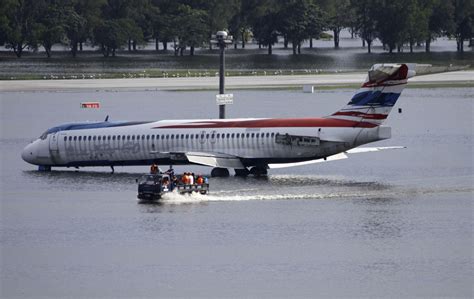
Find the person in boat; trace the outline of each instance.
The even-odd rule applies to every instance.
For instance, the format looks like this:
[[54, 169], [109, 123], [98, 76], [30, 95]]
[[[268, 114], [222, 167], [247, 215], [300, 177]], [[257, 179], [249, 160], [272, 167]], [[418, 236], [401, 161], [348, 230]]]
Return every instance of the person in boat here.
[[158, 172], [158, 166], [154, 163], [153, 163], [150, 168], [150, 174], [157, 174]]
[[181, 180], [184, 185], [189, 184], [189, 177], [187, 172], [186, 172], [184, 173], [183, 174]]
[[179, 182], [178, 178], [175, 176], [173, 176], [172, 179], [171, 184], [171, 188], [172, 190], [178, 186]]
[[204, 178], [200, 175], [199, 174], [196, 180], [196, 184], [201, 185], [204, 183]]
[[174, 175], [174, 169], [170, 167], [165, 173], [169, 175], [171, 177], [175, 176]]
[[163, 189], [167, 189], [170, 188], [170, 183], [168, 178], [164, 178], [162, 182], [162, 187]]
[[193, 185], [195, 181], [194, 173], [188, 173], [188, 178], [190, 186], [191, 185]]

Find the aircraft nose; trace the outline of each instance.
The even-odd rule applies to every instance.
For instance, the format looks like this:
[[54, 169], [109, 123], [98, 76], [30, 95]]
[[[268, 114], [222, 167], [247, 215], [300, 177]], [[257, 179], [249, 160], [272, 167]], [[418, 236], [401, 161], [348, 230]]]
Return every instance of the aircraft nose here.
[[21, 155], [22, 159], [26, 162], [31, 163], [29, 164], [34, 164], [34, 162], [36, 158], [36, 154], [35, 152], [33, 143], [31, 143], [28, 145], [22, 150]]

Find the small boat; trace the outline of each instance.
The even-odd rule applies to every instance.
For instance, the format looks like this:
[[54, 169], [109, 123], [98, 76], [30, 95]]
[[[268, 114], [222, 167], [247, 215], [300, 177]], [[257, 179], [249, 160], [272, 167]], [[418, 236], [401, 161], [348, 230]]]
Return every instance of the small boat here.
[[181, 183], [177, 183], [173, 183], [172, 179], [169, 174], [163, 173], [156, 174], [147, 174], [136, 180], [138, 184], [138, 193], [137, 198], [143, 201], [153, 201], [160, 200], [164, 194], [172, 192], [176, 192], [180, 194], [190, 194], [194, 193], [207, 194], [209, 191], [209, 183], [195, 184], [185, 184], [181, 182], [181, 177], [177, 175], [177, 181]]

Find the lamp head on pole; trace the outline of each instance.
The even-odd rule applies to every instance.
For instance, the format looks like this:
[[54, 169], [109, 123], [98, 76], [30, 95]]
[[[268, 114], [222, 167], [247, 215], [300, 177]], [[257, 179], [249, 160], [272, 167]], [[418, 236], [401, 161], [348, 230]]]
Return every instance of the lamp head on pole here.
[[211, 41], [209, 41], [213, 44], [222, 45], [224, 46], [233, 42], [233, 36], [229, 35], [228, 35], [227, 31], [218, 31], [216, 34], [211, 36]]

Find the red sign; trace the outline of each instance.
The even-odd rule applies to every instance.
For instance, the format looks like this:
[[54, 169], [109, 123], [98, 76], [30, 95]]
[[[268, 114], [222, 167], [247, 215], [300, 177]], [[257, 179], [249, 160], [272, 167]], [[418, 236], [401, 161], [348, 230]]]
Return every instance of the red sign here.
[[100, 103], [98, 102], [82, 102], [81, 104], [81, 108], [100, 108]]

